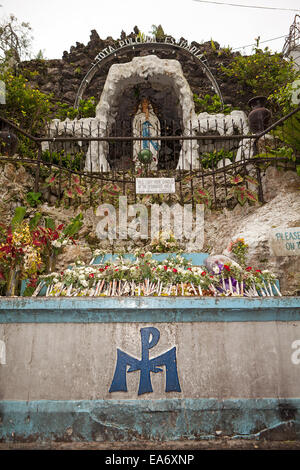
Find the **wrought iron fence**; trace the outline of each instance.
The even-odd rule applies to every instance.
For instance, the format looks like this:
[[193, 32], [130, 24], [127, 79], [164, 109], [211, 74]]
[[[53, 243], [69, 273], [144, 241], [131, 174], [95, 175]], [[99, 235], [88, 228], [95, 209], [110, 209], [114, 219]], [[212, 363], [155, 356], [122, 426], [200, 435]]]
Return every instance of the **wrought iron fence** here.
[[[34, 192], [43, 191], [43, 196], [48, 202], [65, 203], [70, 204], [79, 200], [94, 205], [104, 202], [117, 202], [118, 195], [125, 195], [131, 200], [156, 201], [160, 199], [160, 195], [143, 196], [135, 194], [135, 177], [148, 176], [174, 177], [176, 184], [176, 194], [164, 196], [170, 201], [179, 202], [204, 203], [212, 208], [233, 207], [237, 202], [254, 201], [263, 201], [262, 172], [271, 164], [294, 170], [299, 163], [300, 149], [300, 106], [259, 134], [250, 134], [246, 121], [241, 119], [241, 115], [213, 116], [203, 112], [196, 121], [185, 124], [179, 121], [161, 121], [159, 132], [144, 134], [141, 129], [133, 129], [131, 121], [121, 121], [105, 127], [97, 119], [93, 118], [71, 122], [53, 121], [47, 128], [44, 136], [32, 136], [4, 118], [0, 118], [2, 129], [0, 133], [1, 161], [20, 162], [33, 169], [35, 180]], [[144, 163], [140, 161], [140, 150], [152, 149], [157, 158], [156, 162]], [[11, 145], [16, 135], [19, 139], [19, 151], [17, 155]]]

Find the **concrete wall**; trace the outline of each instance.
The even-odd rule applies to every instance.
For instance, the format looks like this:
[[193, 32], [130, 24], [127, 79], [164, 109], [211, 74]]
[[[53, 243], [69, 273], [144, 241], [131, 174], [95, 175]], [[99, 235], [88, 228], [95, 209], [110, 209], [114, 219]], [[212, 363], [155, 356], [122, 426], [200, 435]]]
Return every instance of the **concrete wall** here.
[[[60, 299], [4, 299], [0, 304], [0, 340], [6, 361], [0, 361], [0, 440], [36, 440], [40, 439], [77, 440], [130, 440], [134, 439], [169, 440], [206, 438], [218, 435], [300, 439], [300, 298], [241, 299], [237, 298], [161, 299], [115, 299]], [[150, 360], [176, 347], [176, 362], [180, 390], [166, 392], [166, 366], [156, 373], [150, 372], [153, 391], [138, 395], [141, 371], [126, 372], [127, 391], [110, 392], [116, 366], [118, 349], [139, 360], [142, 355], [141, 328], [157, 328], [161, 337], [149, 351]]]

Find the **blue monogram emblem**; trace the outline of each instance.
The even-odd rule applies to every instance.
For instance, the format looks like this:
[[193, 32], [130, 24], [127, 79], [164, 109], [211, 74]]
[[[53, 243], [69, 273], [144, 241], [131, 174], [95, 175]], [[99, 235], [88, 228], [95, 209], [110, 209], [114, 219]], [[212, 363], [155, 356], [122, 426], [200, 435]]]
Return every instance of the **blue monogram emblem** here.
[[[140, 330], [141, 335], [142, 357], [140, 361], [117, 348], [117, 363], [113, 379], [110, 387], [109, 392], [123, 391], [127, 392], [127, 386], [126, 373], [140, 371], [140, 378], [138, 395], [146, 393], [153, 392], [151, 380], [150, 372], [156, 373], [164, 371], [159, 367], [166, 366], [166, 382], [165, 391], [168, 392], [172, 391], [181, 392], [177, 371], [176, 356], [176, 346], [166, 352], [154, 358], [149, 359], [149, 350], [155, 346], [158, 342], [160, 337], [160, 333], [158, 329], [153, 327], [147, 327]], [[127, 365], [129, 368], [127, 372]]]

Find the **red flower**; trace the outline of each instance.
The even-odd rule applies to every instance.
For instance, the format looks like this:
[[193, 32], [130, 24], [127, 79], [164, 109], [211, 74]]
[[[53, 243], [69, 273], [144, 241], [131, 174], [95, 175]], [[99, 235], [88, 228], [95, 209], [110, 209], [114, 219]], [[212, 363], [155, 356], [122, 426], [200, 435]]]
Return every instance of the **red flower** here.
[[94, 274], [92, 273], [90, 273], [89, 276], [90, 278], [94, 278]]
[[164, 270], [167, 270], [169, 268], [166, 266], [164, 266]]
[[37, 278], [31, 278], [29, 283], [28, 283], [27, 287], [36, 287], [37, 283]]
[[261, 270], [257, 269], [255, 272], [261, 273]]
[[224, 265], [224, 269], [227, 269], [225, 270], [230, 271], [230, 267], [228, 265]]
[[109, 266], [107, 264], [105, 267], [105, 270], [109, 268]]
[[102, 272], [105, 270], [102, 268], [100, 268], [99, 271]]
[[116, 271], [120, 270], [118, 269], [118, 268], [114, 270]]
[[140, 257], [144, 258], [142, 257], [146, 256], [144, 254], [140, 254]]
[[173, 268], [173, 272], [176, 273], [177, 271], [177, 269], [175, 268]]
[[60, 224], [57, 228], [57, 230], [62, 230], [62, 229], [64, 225], [62, 224]]
[[74, 238], [70, 236], [69, 238], [73, 243], [73, 244], [77, 245], [74, 239], [72, 239]]
[[206, 271], [204, 271], [200, 274], [203, 276], [205, 276], [207, 274]]
[[62, 271], [61, 274], [62, 276], [64, 273], [64, 271]]
[[186, 269], [190, 271], [192, 270], [189, 266], [189, 268]]
[[250, 266], [246, 268], [246, 271], [251, 271], [252, 270], [252, 266], [251, 268]]

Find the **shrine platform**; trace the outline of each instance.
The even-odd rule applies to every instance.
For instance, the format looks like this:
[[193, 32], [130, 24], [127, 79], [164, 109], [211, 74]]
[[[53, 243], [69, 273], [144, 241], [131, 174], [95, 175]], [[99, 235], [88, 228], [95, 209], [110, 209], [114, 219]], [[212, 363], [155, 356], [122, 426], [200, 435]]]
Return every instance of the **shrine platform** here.
[[[215, 439], [222, 437], [238, 439], [300, 440], [300, 297], [241, 298], [237, 297], [150, 298], [26, 298], [17, 297], [0, 299], [0, 337], [2, 341], [2, 351], [0, 355], [0, 442], [110, 442], [141, 441], [158, 442]], [[149, 370], [152, 391], [139, 394], [142, 372], [154, 360], [163, 358], [170, 350], [174, 354], [179, 387], [167, 391], [168, 364]], [[111, 391], [112, 379], [117, 375], [118, 350], [140, 365], [130, 372], [127, 365], [121, 374], [127, 388]], [[156, 342], [152, 339], [145, 343], [142, 332], [157, 333]], [[149, 356], [149, 363], [145, 362], [145, 349]], [[174, 377], [169, 376], [169, 387]]]

